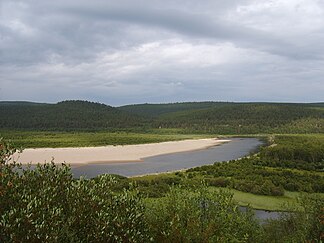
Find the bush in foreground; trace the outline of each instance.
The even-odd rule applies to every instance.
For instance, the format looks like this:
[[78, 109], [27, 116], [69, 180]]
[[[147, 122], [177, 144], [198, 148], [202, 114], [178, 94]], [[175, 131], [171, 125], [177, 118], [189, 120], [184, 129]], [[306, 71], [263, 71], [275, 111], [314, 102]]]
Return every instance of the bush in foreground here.
[[0, 176], [0, 242], [148, 242], [147, 226], [144, 219], [144, 208], [140, 198], [135, 191], [124, 191], [120, 193], [113, 193], [110, 189], [116, 181], [108, 175], [101, 176], [97, 180], [73, 179], [70, 169], [67, 165], [57, 166], [53, 164], [37, 165], [35, 169], [23, 168], [14, 162], [8, 163], [10, 155], [16, 151], [2, 142], [2, 148], [6, 149], [1, 153]]
[[147, 209], [146, 216], [151, 233], [156, 242], [261, 242], [261, 237], [262, 229], [251, 211], [245, 212], [241, 212], [233, 200], [232, 194], [225, 191], [217, 192], [210, 192], [207, 187], [201, 186], [195, 189], [184, 189], [177, 187], [172, 187], [170, 192], [163, 198], [151, 202], [147, 204]]

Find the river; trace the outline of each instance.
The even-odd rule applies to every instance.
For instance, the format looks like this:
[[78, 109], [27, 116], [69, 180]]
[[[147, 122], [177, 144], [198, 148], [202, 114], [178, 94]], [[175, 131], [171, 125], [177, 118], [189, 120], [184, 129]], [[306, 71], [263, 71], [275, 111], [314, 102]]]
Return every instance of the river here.
[[237, 159], [245, 156], [258, 149], [258, 147], [263, 144], [259, 139], [253, 138], [231, 138], [229, 142], [223, 144], [200, 150], [167, 154], [144, 158], [142, 162], [135, 162], [104, 164], [105, 163], [97, 164], [89, 164], [77, 167], [72, 167], [72, 172], [75, 177], [85, 176], [87, 178], [92, 178], [105, 173], [116, 174], [129, 177], [133, 176], [174, 171], [181, 170], [204, 165], [212, 164], [216, 162], [227, 161]]

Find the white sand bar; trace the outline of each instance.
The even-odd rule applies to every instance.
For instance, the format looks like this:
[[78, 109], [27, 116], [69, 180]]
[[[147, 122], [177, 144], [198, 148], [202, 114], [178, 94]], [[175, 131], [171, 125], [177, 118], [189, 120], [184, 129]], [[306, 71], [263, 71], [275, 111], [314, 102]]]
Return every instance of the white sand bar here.
[[54, 157], [54, 162], [58, 164], [65, 162], [72, 165], [75, 164], [102, 163], [133, 162], [139, 162], [144, 158], [164, 154], [204, 149], [213, 146], [230, 141], [228, 140], [221, 140], [213, 138], [207, 139], [186, 140], [157, 143], [135, 145], [113, 146], [92, 147], [72, 148], [46, 148], [26, 149], [20, 154], [15, 154], [14, 159], [19, 162], [25, 164], [30, 163], [35, 164], [39, 163], [50, 162]]

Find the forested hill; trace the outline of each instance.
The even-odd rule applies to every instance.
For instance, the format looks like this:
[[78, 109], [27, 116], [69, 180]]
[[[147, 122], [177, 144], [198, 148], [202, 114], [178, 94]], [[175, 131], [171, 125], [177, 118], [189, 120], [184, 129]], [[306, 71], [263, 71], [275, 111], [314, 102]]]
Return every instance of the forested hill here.
[[94, 130], [122, 128], [134, 127], [143, 125], [144, 121], [143, 119], [136, 115], [126, 113], [113, 107], [98, 103], [83, 101], [65, 101], [55, 104], [48, 104], [25, 102], [0, 102], [0, 129], [17, 129], [40, 130]]
[[323, 103], [304, 104], [284, 103], [243, 103], [221, 102], [198, 102], [196, 103], [152, 104], [133, 105], [120, 107], [122, 110], [154, 118], [154, 126], [164, 128], [180, 128], [192, 131], [213, 133], [226, 134], [275, 133], [320, 133], [324, 132], [324, 110]]
[[151, 117], [157, 117], [161, 115], [180, 111], [189, 111], [193, 110], [210, 108], [216, 106], [225, 106], [231, 103], [223, 102], [186, 102], [184, 103], [179, 103], [157, 104], [147, 104], [129, 105], [118, 107], [121, 110], [135, 114], [144, 115], [142, 116]]
[[324, 103], [303, 104], [279, 103], [242, 103], [220, 102], [195, 102], [164, 104], [149, 104], [131, 105], [119, 107], [113, 107], [103, 104], [84, 101], [64, 101], [56, 104], [49, 104], [25, 102], [0, 102], [0, 130], [55, 130], [59, 131], [100, 130], [161, 128], [177, 128], [186, 133], [190, 132], [205, 133], [228, 134], [281, 133], [324, 133]]
[[204, 102], [186, 102], [159, 104], [151, 104], [147, 103], [143, 104], [135, 104], [122, 106], [118, 107], [118, 109], [135, 114], [141, 115], [149, 117], [159, 117], [169, 113], [175, 114], [178, 112], [189, 112], [201, 110], [206, 110], [210, 108], [214, 109], [219, 108], [224, 108], [225, 109], [239, 106], [252, 107], [300, 107], [301, 109], [308, 108], [324, 108], [324, 103], [280, 103], [258, 102], [220, 102], [206, 101]]

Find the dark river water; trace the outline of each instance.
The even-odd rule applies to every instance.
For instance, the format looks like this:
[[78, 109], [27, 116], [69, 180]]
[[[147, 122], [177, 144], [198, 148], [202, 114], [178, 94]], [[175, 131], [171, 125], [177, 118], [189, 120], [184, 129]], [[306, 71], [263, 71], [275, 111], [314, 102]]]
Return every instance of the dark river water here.
[[[257, 219], [258, 219], [260, 223], [264, 223], [268, 220], [272, 220], [279, 219], [282, 213], [283, 212], [274, 211], [270, 211], [258, 209], [253, 209], [254, 214]], [[246, 212], [247, 210], [247, 208], [242, 206], [239, 208], [241, 212]]]
[[240, 158], [258, 149], [262, 142], [255, 138], [232, 138], [230, 142], [205, 149], [187, 152], [174, 153], [144, 158], [142, 162], [137, 162], [105, 164], [90, 164], [78, 167], [72, 168], [72, 171], [75, 177], [85, 176], [87, 178], [91, 178], [104, 173], [117, 174], [129, 177], [129, 176], [133, 176], [164, 172], [175, 171], [205, 165], [212, 164], [216, 162], [226, 161]]

